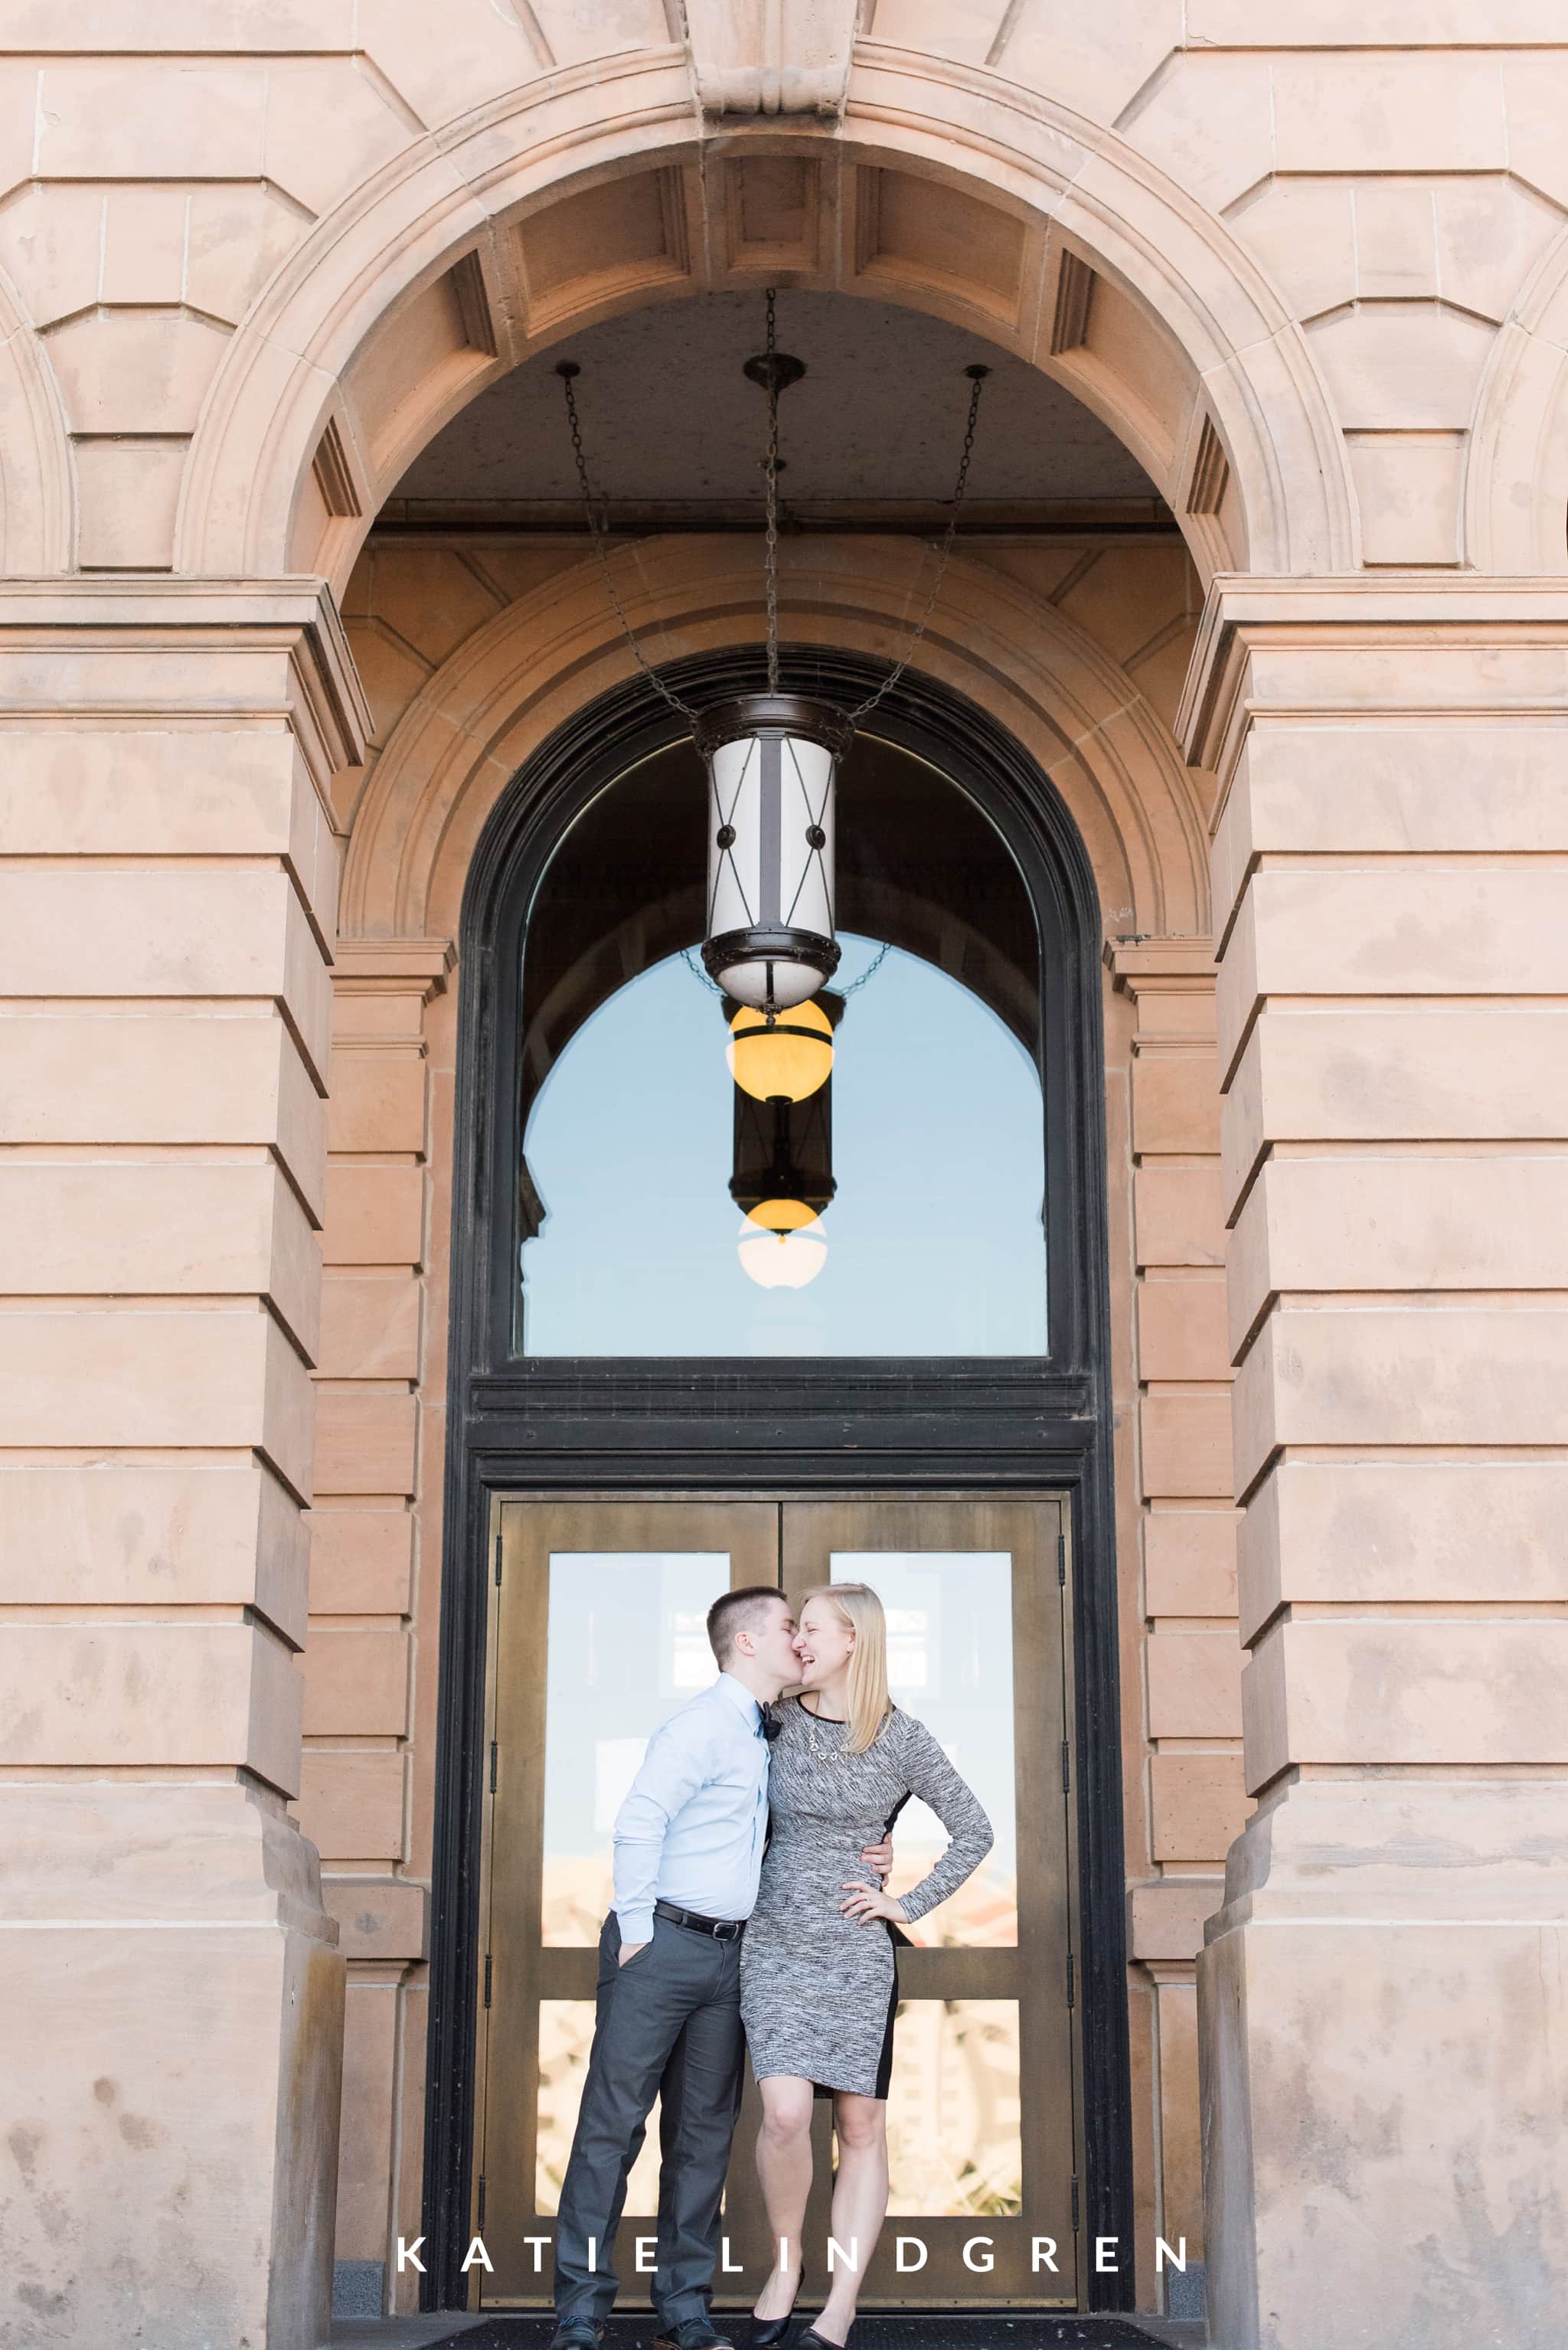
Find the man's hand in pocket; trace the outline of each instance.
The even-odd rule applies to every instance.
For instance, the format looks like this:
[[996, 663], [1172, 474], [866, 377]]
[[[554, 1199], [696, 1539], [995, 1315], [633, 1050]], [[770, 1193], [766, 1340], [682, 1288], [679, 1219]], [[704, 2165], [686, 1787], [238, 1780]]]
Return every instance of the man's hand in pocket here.
[[623, 1966], [629, 1958], [647, 1946], [644, 1942], [634, 1942], [621, 1945], [618, 1956], [618, 1963]]

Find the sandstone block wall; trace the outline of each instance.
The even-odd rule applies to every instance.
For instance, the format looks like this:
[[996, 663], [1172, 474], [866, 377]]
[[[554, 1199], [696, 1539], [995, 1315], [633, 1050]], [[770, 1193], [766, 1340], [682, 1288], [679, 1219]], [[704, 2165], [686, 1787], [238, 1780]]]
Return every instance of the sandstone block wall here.
[[[102, 2009], [137, 1980], [153, 1931], [192, 1955], [166, 1978], [169, 2012], [233, 1961], [260, 2028], [223, 2103], [204, 2082], [190, 2175], [253, 2199], [224, 2207], [249, 2250], [172, 2315], [138, 2267], [135, 2311], [171, 2350], [242, 2326], [306, 2350], [319, 2324], [337, 1965], [314, 1864], [283, 1805], [301, 1789], [360, 1944], [349, 2079], [365, 2115], [345, 2176], [354, 2243], [407, 2210], [428, 1818], [420, 1784], [435, 1701], [428, 1515], [438, 1450], [451, 994], [440, 993], [473, 832], [522, 754], [576, 692], [617, 675], [597, 588], [513, 563], [445, 558], [418, 614], [379, 557], [357, 643], [384, 747], [367, 775], [360, 689], [344, 658], [334, 595], [400, 473], [438, 426], [507, 367], [621, 307], [768, 282], [842, 288], [957, 318], [1048, 371], [1114, 427], [1179, 519], [1210, 593], [1179, 732], [1187, 600], [1113, 566], [958, 565], [929, 657], [1031, 745], [1078, 816], [1116, 941], [1210, 940], [1221, 956], [1212, 1052], [1224, 1102], [1217, 1159], [1202, 987], [1189, 964], [1120, 959], [1109, 979], [1135, 1997], [1158, 2000], [1142, 2041], [1140, 2197], [1190, 2211], [1194, 2074], [1187, 1968], [1236, 1818], [1225, 1503], [1243, 1503], [1245, 1786], [1262, 1811], [1231, 1852], [1224, 1919], [1210, 1931], [1209, 2254], [1238, 2345], [1319, 2281], [1281, 2184], [1303, 2128], [1379, 2218], [1377, 2242], [1477, 2163], [1522, 2200], [1545, 2282], [1534, 2304], [1511, 2287], [1501, 2205], [1477, 2239], [1445, 2324], [1546, 2340], [1561, 2223], [1540, 2198], [1551, 2116], [1518, 2100], [1443, 1983], [1484, 1981], [1539, 2071], [1560, 2033], [1560, 1855], [1530, 1788], [1563, 1763], [1554, 1679], [1562, 1354], [1554, 1253], [1564, 616], [1542, 586], [1568, 571], [1568, 34], [1552, 0], [151, 0], [136, 11], [17, 0], [0, 50], [0, 567], [11, 788], [0, 795], [0, 1347], [11, 1700], [1, 1767], [27, 1972], [46, 1923], [83, 1915], [97, 1851], [207, 1856], [138, 1876], [131, 1918], [93, 1946]], [[32, 2120], [13, 2253], [19, 2339], [110, 2324], [39, 2214], [102, 2179], [128, 2244], [143, 2220], [116, 2074], [23, 2068]], [[1379, 1996], [1486, 2085], [1465, 2144], [1360, 2162], [1354, 2120]], [[1295, 1939], [1253, 1930], [1275, 1903], [1381, 1891], [1365, 2011], [1304, 2105], [1290, 2070], [1345, 1975], [1344, 1921]], [[639, 549], [635, 611], [673, 650], [756, 626], [713, 550]], [[898, 552], [809, 548], [805, 622], [884, 651], [902, 626]], [[1418, 2278], [1379, 2270], [1390, 2345], [1440, 2350]], [[1235, 601], [1238, 581], [1317, 583], [1319, 600]], [[1222, 777], [1211, 913], [1203, 866], [1210, 770]], [[316, 1576], [306, 1638], [303, 1506], [314, 1501]], [[1415, 2072], [1375, 2076], [1426, 2116]], [[1438, 1922], [1407, 1958], [1391, 1919]], [[197, 1882], [211, 1944], [180, 1904]]]

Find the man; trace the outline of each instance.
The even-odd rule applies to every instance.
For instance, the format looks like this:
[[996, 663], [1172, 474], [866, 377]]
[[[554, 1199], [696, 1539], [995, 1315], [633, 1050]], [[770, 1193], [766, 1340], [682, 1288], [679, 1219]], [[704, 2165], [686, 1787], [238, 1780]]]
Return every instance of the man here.
[[[614, 1903], [600, 1935], [595, 2037], [556, 2221], [555, 2350], [596, 2350], [618, 2284], [611, 2262], [629, 2170], [640, 2149], [655, 2095], [661, 2098], [661, 2161], [653, 2301], [660, 2323], [656, 2350], [730, 2350], [708, 2319], [722, 2192], [742, 2095], [744, 2044], [739, 2008], [739, 1940], [756, 1898], [767, 1824], [767, 1743], [761, 1709], [798, 1678], [794, 1617], [777, 1589], [757, 1586], [725, 1593], [708, 1613], [707, 1628], [720, 1678], [660, 1727], [615, 1822]], [[862, 1856], [885, 1877], [892, 1862], [887, 1842]]]

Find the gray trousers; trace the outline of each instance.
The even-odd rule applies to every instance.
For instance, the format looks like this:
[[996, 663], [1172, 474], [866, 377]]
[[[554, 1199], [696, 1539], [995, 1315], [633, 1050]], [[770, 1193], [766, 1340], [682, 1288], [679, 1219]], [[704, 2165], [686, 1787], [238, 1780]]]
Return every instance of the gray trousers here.
[[[556, 2229], [555, 2302], [558, 2320], [607, 2317], [618, 2286], [611, 2257], [629, 2173], [644, 2141], [647, 2117], [657, 2095], [660, 2099], [660, 2168], [653, 2304], [664, 2325], [706, 2317], [719, 2245], [720, 2204], [742, 2088], [744, 2042], [739, 2006], [739, 1939], [725, 1941], [657, 1918], [651, 1940], [621, 1968], [619, 1923], [612, 1909], [600, 1934], [596, 2027], [573, 2146], [562, 2189]], [[588, 2262], [588, 2239], [596, 2247], [593, 2267]]]

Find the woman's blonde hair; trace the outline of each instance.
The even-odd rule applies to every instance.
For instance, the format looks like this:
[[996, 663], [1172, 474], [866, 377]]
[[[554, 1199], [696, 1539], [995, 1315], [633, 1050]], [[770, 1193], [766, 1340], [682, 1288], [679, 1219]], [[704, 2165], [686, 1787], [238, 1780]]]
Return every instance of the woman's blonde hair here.
[[811, 1599], [821, 1599], [830, 1604], [855, 1636], [847, 1669], [847, 1733], [845, 1751], [855, 1755], [865, 1752], [874, 1743], [891, 1708], [888, 1687], [886, 1617], [880, 1597], [869, 1586], [856, 1581], [814, 1586], [800, 1594], [795, 1611], [798, 1623]]

